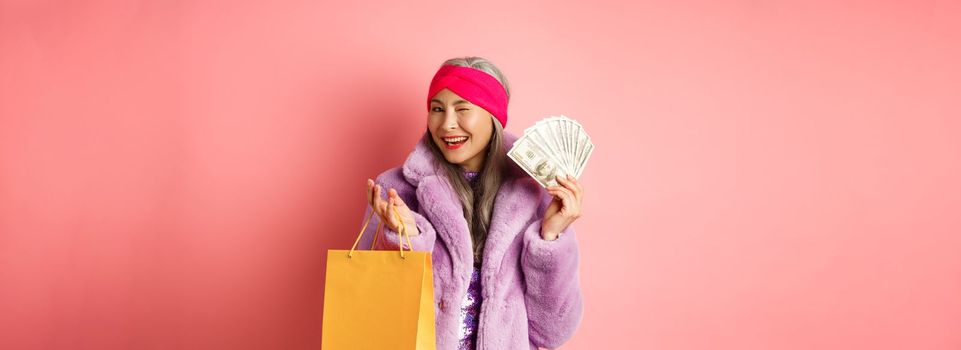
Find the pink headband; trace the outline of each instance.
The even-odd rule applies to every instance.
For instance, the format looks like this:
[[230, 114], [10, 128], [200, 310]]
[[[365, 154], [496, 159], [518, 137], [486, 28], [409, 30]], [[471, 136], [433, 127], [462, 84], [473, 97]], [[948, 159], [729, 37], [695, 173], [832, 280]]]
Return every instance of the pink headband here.
[[431, 82], [427, 99], [427, 105], [429, 111], [431, 99], [445, 87], [463, 98], [493, 114], [502, 126], [506, 128], [508, 97], [506, 91], [499, 81], [488, 73], [473, 68], [450, 65], [443, 65], [436, 73]]

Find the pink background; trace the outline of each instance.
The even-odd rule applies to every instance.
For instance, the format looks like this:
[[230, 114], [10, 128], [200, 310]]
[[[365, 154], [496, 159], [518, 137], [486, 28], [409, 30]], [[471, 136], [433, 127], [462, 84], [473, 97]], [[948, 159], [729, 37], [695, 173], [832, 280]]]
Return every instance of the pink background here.
[[508, 130], [517, 133], [548, 114], [565, 114], [583, 122], [598, 147], [585, 173], [585, 216], [576, 223], [582, 250], [581, 280], [586, 308], [580, 330], [564, 348], [737, 349], [961, 349], [961, 48], [961, 3], [954, 1], [765, 2], [761, 1], [524, 3], [487, 1], [454, 4], [418, 2], [130, 1], [4, 1], [0, 7], [0, 349], [316, 349], [320, 346], [325, 250], [347, 247], [361, 226], [364, 180], [403, 161], [425, 127], [424, 97], [430, 77], [444, 58], [466, 55], [487, 56], [505, 71], [514, 87]]

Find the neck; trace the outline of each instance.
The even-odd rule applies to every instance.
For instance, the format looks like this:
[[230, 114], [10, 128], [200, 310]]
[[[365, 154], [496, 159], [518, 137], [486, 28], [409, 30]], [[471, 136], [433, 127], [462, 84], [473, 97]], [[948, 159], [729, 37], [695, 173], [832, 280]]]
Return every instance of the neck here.
[[479, 172], [483, 165], [487, 155], [483, 153], [487, 150], [485, 150], [473, 158], [466, 161], [461, 166], [464, 171], [475, 172]]

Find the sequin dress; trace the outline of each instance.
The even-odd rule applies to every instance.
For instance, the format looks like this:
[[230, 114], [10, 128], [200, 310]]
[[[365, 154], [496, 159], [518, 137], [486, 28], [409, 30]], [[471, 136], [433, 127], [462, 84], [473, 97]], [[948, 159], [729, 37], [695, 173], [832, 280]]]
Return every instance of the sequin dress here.
[[[482, 302], [480, 275], [481, 267], [480, 261], [475, 261], [467, 292], [462, 300], [460, 312], [461, 322], [459, 332], [459, 350], [475, 350], [480, 311], [480, 306]], [[477, 178], [478, 172], [471, 172], [465, 171], [464, 173], [468, 180], [473, 184]]]

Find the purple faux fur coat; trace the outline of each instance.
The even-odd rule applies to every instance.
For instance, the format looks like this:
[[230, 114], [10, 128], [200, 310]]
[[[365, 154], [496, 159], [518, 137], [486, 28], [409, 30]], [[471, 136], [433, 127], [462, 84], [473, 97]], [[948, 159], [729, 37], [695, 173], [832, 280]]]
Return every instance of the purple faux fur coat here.
[[[572, 224], [555, 241], [541, 239], [540, 231], [543, 214], [552, 197], [512, 161], [507, 159], [504, 181], [496, 197], [481, 270], [483, 300], [478, 328], [477, 349], [517, 349], [556, 348], [569, 339], [579, 325], [582, 315], [582, 300], [578, 275], [579, 252]], [[472, 240], [462, 210], [462, 206], [442, 173], [433, 169], [430, 150], [419, 141], [402, 166], [389, 169], [378, 176], [376, 182], [383, 187], [382, 195], [385, 199], [387, 189], [394, 188], [413, 212], [420, 235], [411, 237], [414, 251], [432, 251], [437, 350], [457, 349], [461, 302], [466, 292], [473, 267]], [[384, 235], [375, 249], [398, 249], [398, 235], [384, 225]], [[359, 246], [369, 248], [379, 219], [375, 214]], [[504, 132], [505, 149], [510, 149], [517, 136]], [[367, 206], [364, 219], [372, 209]]]

